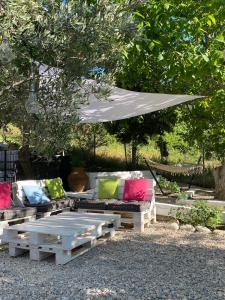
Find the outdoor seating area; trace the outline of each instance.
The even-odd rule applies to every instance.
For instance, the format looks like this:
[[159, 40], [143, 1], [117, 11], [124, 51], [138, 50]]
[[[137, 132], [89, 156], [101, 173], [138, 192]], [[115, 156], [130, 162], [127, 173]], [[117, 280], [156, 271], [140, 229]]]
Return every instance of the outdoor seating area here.
[[164, 0], [153, 1], [69, 0], [0, 0], [0, 252], [0, 300], [225, 300], [225, 54], [225, 0], [184, 1]]

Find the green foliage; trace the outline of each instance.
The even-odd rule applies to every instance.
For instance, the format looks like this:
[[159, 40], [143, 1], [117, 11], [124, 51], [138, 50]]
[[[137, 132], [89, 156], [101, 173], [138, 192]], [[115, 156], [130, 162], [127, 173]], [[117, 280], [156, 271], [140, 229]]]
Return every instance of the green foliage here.
[[122, 142], [124, 144], [131, 144], [132, 147], [132, 161], [136, 161], [134, 156], [137, 156], [140, 145], [147, 145], [150, 137], [152, 138], [158, 135], [162, 135], [164, 131], [171, 131], [173, 127], [174, 123], [176, 119], [176, 111], [173, 109], [169, 109], [159, 112], [154, 112], [150, 114], [128, 119], [118, 121], [106, 124], [106, 128], [110, 134], [112, 134], [116, 137], [118, 141]]
[[166, 178], [162, 177], [160, 177], [160, 181], [159, 182], [162, 188], [167, 190], [173, 193], [178, 193], [180, 192], [180, 188], [176, 182], [167, 180]]
[[210, 96], [210, 98], [193, 102], [183, 108], [180, 112], [180, 118], [185, 126], [185, 130], [177, 132], [183, 139], [182, 151], [185, 151], [187, 145], [196, 146], [202, 151], [203, 147], [207, 154], [214, 152], [222, 160], [224, 156], [225, 131], [224, 114], [224, 83], [225, 73], [223, 52], [225, 45], [225, 32], [224, 21], [225, 7], [223, 1], [202, 0], [198, 1], [177, 0], [159, 1], [154, 0], [146, 2], [135, 10], [133, 17], [134, 23], [138, 24], [139, 34], [127, 47], [124, 59], [124, 67], [118, 75], [118, 81], [125, 87], [148, 92], [199, 94]]
[[178, 195], [177, 199], [180, 200], [188, 200], [189, 195], [187, 194], [189, 193], [184, 192], [180, 192]]
[[[77, 110], [81, 103], [86, 103], [91, 91], [100, 99], [104, 99], [109, 94], [103, 93], [102, 82], [107, 83], [112, 82], [114, 73], [121, 60], [122, 49], [127, 38], [131, 39], [135, 31], [129, 31], [130, 25], [127, 21], [128, 10], [126, 1], [119, 2], [107, 0], [85, 1], [70, 0], [66, 1], [38, 0], [25, 1], [21, 0], [9, 0], [0, 3], [0, 18], [1, 22], [0, 33], [0, 99], [1, 109], [0, 114], [1, 122], [5, 125], [11, 122], [20, 128], [22, 132], [22, 140], [23, 146], [31, 146], [40, 154], [50, 156], [68, 148], [74, 123], [78, 123]], [[90, 78], [90, 69], [96, 66], [107, 70], [107, 74], [96, 78], [98, 85], [90, 87], [82, 78]], [[39, 63], [52, 67], [58, 68], [53, 71], [60, 70], [57, 75], [46, 73], [46, 78], [40, 78]], [[32, 106], [32, 111], [27, 109]]]
[[84, 152], [83, 152], [79, 150], [74, 150], [70, 153], [69, 157], [70, 163], [72, 167], [84, 167], [85, 165], [85, 156]]
[[78, 147], [84, 151], [87, 151], [92, 152], [96, 150], [96, 148], [107, 145], [107, 133], [105, 128], [103, 124], [102, 123], [98, 123], [96, 124], [75, 124], [72, 130], [73, 144]]
[[190, 210], [184, 209], [186, 208], [181, 208], [177, 209], [176, 215], [176, 219], [183, 224], [190, 224], [194, 226], [195, 226], [199, 225], [208, 227], [212, 229], [216, 228], [216, 226], [220, 224], [222, 216], [222, 213], [223, 209], [218, 207], [212, 207], [208, 205], [205, 201], [195, 201]]

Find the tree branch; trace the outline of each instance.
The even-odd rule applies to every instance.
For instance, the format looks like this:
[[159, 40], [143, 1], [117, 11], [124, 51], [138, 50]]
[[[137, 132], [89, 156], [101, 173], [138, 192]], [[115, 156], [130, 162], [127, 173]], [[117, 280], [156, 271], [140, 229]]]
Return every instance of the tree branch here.
[[22, 84], [27, 82], [33, 79], [33, 77], [28, 77], [30, 78], [27, 78], [23, 80], [18, 81], [14, 83], [13, 84], [6, 87], [0, 91], [0, 97], [6, 92], [18, 86], [22, 85]]

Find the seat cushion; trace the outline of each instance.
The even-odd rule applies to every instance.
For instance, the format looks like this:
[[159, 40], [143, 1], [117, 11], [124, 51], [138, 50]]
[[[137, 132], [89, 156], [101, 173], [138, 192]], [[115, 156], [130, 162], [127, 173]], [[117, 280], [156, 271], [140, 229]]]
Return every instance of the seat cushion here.
[[39, 213], [50, 212], [56, 210], [56, 201], [51, 201], [46, 203], [36, 204], [31, 204], [26, 201], [25, 203], [24, 201], [25, 206], [27, 207], [31, 207], [36, 208], [37, 212]]
[[151, 203], [148, 201], [138, 201], [132, 200], [134, 201], [127, 201], [116, 200], [112, 201], [107, 201], [107, 202], [106, 206], [108, 210], [117, 211], [137, 212], [140, 212], [145, 211], [150, 208]]
[[78, 201], [75, 201], [74, 204], [74, 208], [79, 208], [90, 209], [94, 209], [105, 210], [106, 208], [106, 206], [105, 201], [101, 200], [82, 200]]
[[62, 209], [64, 208], [73, 206], [73, 199], [65, 198], [61, 199], [60, 199], [56, 201], [56, 208], [58, 209]]
[[0, 211], [0, 216], [1, 220], [10, 220], [19, 218], [23, 218], [29, 216], [35, 216], [36, 214], [36, 208], [28, 207], [24, 208], [12, 208], [1, 210]]

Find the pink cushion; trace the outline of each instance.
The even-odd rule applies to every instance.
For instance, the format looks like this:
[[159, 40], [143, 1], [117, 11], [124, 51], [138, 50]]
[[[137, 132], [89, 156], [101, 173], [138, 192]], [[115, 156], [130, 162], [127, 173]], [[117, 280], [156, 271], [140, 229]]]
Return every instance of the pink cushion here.
[[140, 178], [142, 179], [129, 179], [125, 180], [124, 190], [123, 195], [123, 200], [130, 201], [128, 200], [146, 201], [151, 199], [152, 197], [152, 193], [150, 189], [151, 184], [151, 180], [144, 178]]
[[0, 208], [9, 208], [10, 206], [10, 183], [6, 182], [0, 182]]

